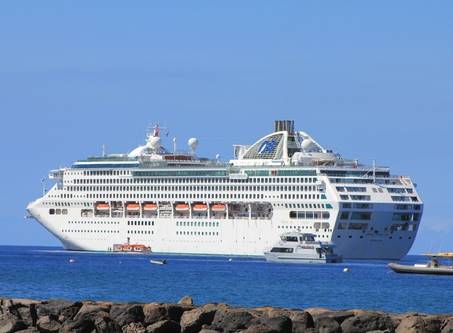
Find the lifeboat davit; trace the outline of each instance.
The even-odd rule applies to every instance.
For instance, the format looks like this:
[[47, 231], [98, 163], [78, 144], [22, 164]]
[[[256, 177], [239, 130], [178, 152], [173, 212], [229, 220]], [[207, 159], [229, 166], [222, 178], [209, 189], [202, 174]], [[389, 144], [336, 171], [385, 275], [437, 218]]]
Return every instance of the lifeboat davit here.
[[140, 209], [140, 205], [137, 203], [130, 203], [126, 205], [126, 209], [130, 211], [138, 211]]
[[146, 203], [145, 205], [144, 203], [143, 209], [146, 211], [153, 211], [157, 210], [157, 204], [151, 203]]
[[207, 205], [202, 203], [197, 203], [199, 204], [194, 204], [193, 206], [193, 210], [196, 211], [207, 211]]
[[99, 210], [109, 210], [110, 208], [109, 204], [105, 203], [100, 203], [96, 205], [96, 209]]
[[176, 208], [175, 206], [176, 211], [188, 211], [189, 209], [189, 205], [187, 204], [176, 204]]
[[226, 208], [225, 204], [213, 204], [211, 207], [212, 211], [215, 212], [223, 212], [227, 209]]

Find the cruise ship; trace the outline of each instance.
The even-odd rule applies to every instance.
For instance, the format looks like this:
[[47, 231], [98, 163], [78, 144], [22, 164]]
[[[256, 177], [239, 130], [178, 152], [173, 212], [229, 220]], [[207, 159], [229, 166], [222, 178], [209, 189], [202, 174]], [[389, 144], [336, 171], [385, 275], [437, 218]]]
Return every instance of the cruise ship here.
[[67, 250], [111, 251], [119, 244], [139, 244], [150, 248], [152, 252], [190, 254], [241, 255], [260, 256], [286, 232], [302, 232], [314, 234], [317, 240], [335, 243], [337, 253], [347, 259], [400, 259], [409, 252], [417, 233], [423, 210], [423, 204], [413, 181], [407, 176], [392, 175], [387, 167], [360, 164], [357, 160], [343, 158], [337, 153], [325, 148], [306, 132], [295, 130], [294, 121], [275, 121], [274, 131], [250, 145], [233, 145], [234, 157], [229, 162], [197, 157], [198, 139], [189, 138], [187, 152], [176, 151], [176, 139], [171, 150], [165, 149], [158, 125], [148, 133], [145, 143], [125, 154], [107, 154], [76, 161], [72, 166], [50, 171], [49, 177], [54, 183], [50, 189], [27, 207], [28, 215], [36, 220], [59, 240]]

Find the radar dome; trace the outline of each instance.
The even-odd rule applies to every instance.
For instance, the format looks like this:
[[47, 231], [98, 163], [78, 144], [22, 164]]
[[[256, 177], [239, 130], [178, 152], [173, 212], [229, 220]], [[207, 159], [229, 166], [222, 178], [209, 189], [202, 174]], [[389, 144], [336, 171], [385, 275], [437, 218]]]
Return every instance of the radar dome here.
[[310, 139], [307, 139], [303, 140], [301, 145], [303, 150], [307, 150], [313, 147], [313, 143], [314, 144], [312, 140]]
[[192, 149], [190, 150], [195, 150], [197, 148], [198, 144], [199, 143], [197, 138], [190, 138], [188, 141], [188, 146]]
[[146, 145], [154, 150], [158, 150], [160, 148], [161, 144], [161, 138], [157, 136], [154, 136], [150, 137]]

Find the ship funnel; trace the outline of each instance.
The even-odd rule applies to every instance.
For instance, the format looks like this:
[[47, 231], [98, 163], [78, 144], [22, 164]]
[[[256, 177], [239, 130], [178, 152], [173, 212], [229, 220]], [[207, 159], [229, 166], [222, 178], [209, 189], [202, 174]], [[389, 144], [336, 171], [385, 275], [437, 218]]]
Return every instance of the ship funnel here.
[[294, 121], [292, 120], [277, 120], [274, 122], [275, 126], [275, 132], [286, 131], [287, 131], [289, 135], [295, 134], [294, 133]]

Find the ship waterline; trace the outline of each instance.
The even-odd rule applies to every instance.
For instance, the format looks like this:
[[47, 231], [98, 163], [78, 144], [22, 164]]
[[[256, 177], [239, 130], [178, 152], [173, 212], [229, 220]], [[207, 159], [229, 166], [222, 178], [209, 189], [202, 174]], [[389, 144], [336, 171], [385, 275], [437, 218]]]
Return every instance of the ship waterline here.
[[408, 253], [417, 233], [423, 210], [423, 204], [410, 177], [392, 176], [388, 168], [362, 165], [357, 160], [348, 160], [324, 148], [305, 132], [296, 132], [292, 121], [278, 121], [274, 132], [260, 139], [252, 146], [234, 145], [234, 158], [227, 163], [195, 157], [198, 140], [193, 138], [188, 141], [190, 153], [168, 152], [162, 146], [158, 127], [148, 136], [146, 144], [138, 147], [128, 154], [109, 155], [78, 161], [71, 167], [51, 171], [50, 176], [55, 182], [54, 186], [40, 198], [27, 206], [28, 213], [60, 240], [67, 250], [111, 251], [115, 244], [133, 243], [149, 246], [153, 252], [238, 255], [262, 255], [284, 232], [293, 231], [309, 232], [316, 235], [317, 240], [335, 243], [337, 253], [348, 259], [399, 259]]

